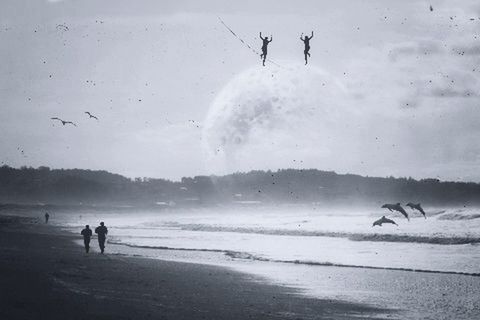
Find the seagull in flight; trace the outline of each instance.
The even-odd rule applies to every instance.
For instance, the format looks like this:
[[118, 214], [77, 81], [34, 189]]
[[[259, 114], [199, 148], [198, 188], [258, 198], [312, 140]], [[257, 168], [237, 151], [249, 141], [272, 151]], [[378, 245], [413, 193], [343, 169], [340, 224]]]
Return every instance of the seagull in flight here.
[[69, 31], [68, 25], [67, 27], [65, 24], [58, 24], [56, 27], [57, 30], [65, 31]]
[[90, 117], [88, 118], [93, 118], [97, 120], [100, 120], [95, 116], [90, 113], [91, 112], [85, 111], [85, 115], [86, 114]]
[[57, 120], [63, 123], [62, 124], [64, 127], [67, 124], [71, 124], [76, 127], [76, 124], [70, 121], [65, 121], [57, 117], [53, 117], [50, 119], [55, 120]]

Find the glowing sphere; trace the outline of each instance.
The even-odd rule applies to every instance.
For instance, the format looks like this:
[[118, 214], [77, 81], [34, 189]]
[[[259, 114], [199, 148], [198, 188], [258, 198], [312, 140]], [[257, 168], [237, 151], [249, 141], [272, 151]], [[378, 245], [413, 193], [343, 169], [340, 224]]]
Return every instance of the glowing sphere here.
[[355, 114], [340, 83], [325, 72], [315, 67], [291, 63], [282, 63], [282, 67], [269, 66], [265, 67], [256, 67], [246, 70], [227, 83], [215, 99], [211, 106], [204, 124], [203, 139], [207, 164], [212, 172], [219, 173], [257, 169], [270, 169], [292, 167], [316, 167], [330, 163], [338, 156], [335, 151], [350, 138], [344, 132], [345, 126], [350, 127], [350, 117]]

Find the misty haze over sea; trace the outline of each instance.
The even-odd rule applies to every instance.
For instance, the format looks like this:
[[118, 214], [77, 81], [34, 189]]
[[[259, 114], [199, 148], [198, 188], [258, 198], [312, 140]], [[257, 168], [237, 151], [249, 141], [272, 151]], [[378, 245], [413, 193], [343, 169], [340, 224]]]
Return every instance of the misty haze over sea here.
[[[2, 178], [2, 198], [11, 202], [0, 206], [1, 213], [38, 217], [46, 211], [50, 213], [52, 224], [76, 235], [85, 224], [106, 221], [109, 231], [107, 251], [112, 254], [225, 267], [266, 279], [271, 282], [300, 289], [304, 294], [317, 298], [338, 299], [403, 310], [407, 318], [430, 314], [449, 319], [461, 305], [462, 300], [451, 300], [447, 307], [431, 310], [428, 301], [443, 292], [429, 292], [423, 300], [414, 301], [403, 291], [410, 290], [426, 295], [422, 287], [412, 289], [408, 274], [417, 275], [422, 279], [435, 276], [480, 278], [480, 210], [477, 204], [479, 184], [444, 182], [433, 179], [417, 181], [412, 179], [368, 178], [355, 175], [343, 175], [315, 170], [281, 170], [274, 172], [259, 171], [222, 176], [184, 178], [178, 182], [156, 179], [129, 179], [105, 172], [83, 170], [15, 169], [3, 167], [0, 171]], [[408, 208], [410, 222], [400, 214], [379, 207], [390, 199], [402, 201], [422, 199], [427, 218]], [[378, 291], [373, 284], [378, 276], [391, 277], [387, 272], [403, 272], [406, 278]], [[382, 214], [394, 220], [398, 225], [371, 226]], [[459, 317], [467, 320], [479, 310], [472, 309]], [[29, 189], [14, 188], [19, 178], [23, 185], [32, 185]], [[456, 282], [464, 278], [444, 278]], [[348, 288], [340, 284], [344, 281], [349, 282]], [[455, 284], [456, 291], [464, 288]]]

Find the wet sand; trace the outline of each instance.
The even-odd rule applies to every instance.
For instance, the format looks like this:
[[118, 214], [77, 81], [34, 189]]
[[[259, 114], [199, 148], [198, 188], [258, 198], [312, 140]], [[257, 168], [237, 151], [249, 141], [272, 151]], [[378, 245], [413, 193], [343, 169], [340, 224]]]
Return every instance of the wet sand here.
[[[0, 313], [0, 319], [202, 319], [365, 319], [384, 315], [395, 316], [395, 312], [343, 301], [309, 298], [301, 295], [293, 289], [264, 283], [249, 275], [233, 271], [227, 268], [185, 263], [95, 253], [85, 254], [82, 248], [74, 243], [77, 237], [60, 232], [58, 228], [46, 226], [35, 219], [0, 216]], [[94, 238], [91, 245], [96, 246]]]

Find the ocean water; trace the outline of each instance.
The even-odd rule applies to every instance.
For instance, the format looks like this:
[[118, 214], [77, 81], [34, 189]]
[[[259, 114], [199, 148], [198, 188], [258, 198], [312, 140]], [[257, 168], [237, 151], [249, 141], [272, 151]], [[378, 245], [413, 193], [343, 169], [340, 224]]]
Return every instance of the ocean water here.
[[[409, 305], [409, 317], [404, 314], [401, 318], [427, 318], [434, 300], [441, 304], [432, 318], [439, 319], [448, 319], [454, 316], [458, 319], [467, 319], [480, 314], [479, 306], [471, 301], [478, 301], [480, 288], [480, 208], [425, 208], [428, 218], [409, 210], [410, 222], [399, 214], [391, 213], [378, 209], [324, 209], [305, 207], [167, 210], [157, 212], [135, 211], [118, 214], [98, 211], [72, 215], [57, 214], [55, 222], [70, 231], [78, 233], [86, 223], [94, 227], [103, 220], [109, 229], [107, 252], [142, 255], [146, 257], [226, 266], [282, 284], [299, 288], [306, 294], [326, 298], [335, 298], [367, 303], [381, 307], [391, 307], [401, 309]], [[417, 299], [414, 304], [405, 295], [414, 293], [422, 298], [429, 296], [421, 292], [432, 283], [436, 283], [432, 297], [420, 304]], [[399, 226], [385, 224], [381, 227], [372, 227], [372, 223], [383, 215], [395, 220]], [[454, 293], [449, 286], [454, 286], [461, 298], [451, 299], [442, 305], [440, 301], [448, 294]], [[434, 275], [444, 275], [442, 282], [435, 278], [428, 278]], [[396, 274], [394, 282], [388, 278]], [[417, 284], [420, 280], [425, 282], [423, 286]], [[380, 282], [378, 274], [384, 275]], [[372, 283], [377, 283], [377, 287], [372, 288]]]

